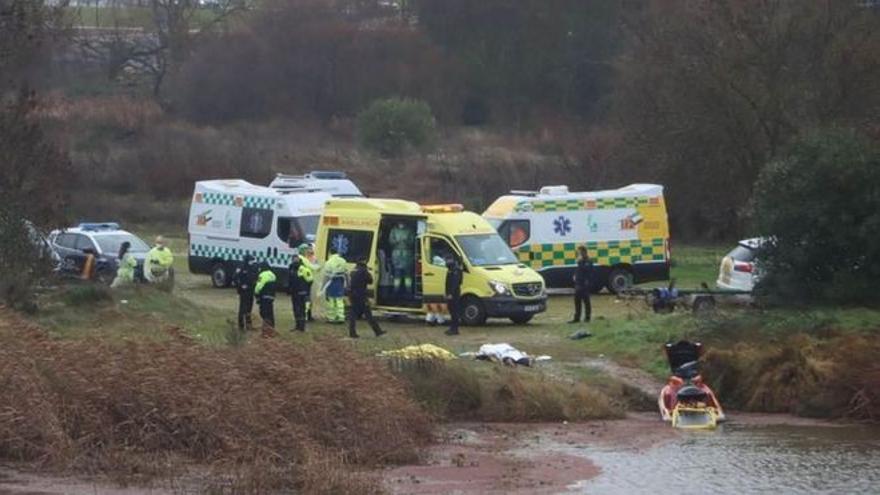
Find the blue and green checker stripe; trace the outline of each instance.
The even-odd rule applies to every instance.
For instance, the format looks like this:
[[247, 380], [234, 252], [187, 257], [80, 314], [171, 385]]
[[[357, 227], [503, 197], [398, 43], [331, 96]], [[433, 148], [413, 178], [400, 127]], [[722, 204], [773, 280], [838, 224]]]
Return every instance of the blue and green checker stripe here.
[[238, 248], [214, 246], [212, 245], [190, 244], [189, 256], [213, 259], [220, 259], [230, 261], [241, 261], [245, 255], [249, 255], [253, 257], [256, 262], [268, 261], [273, 266], [280, 267], [287, 267], [291, 262], [292, 256], [289, 254], [279, 253], [275, 256], [267, 256], [265, 250], [250, 250]]
[[575, 211], [595, 209], [613, 209], [634, 208], [651, 204], [651, 198], [647, 197], [630, 197], [628, 198], [575, 199], [563, 200], [529, 201], [521, 201], [515, 206], [514, 211], [519, 212], [544, 212], [567, 211]]
[[[663, 238], [648, 240], [586, 242], [586, 245], [590, 256], [596, 265], [605, 266], [611, 266], [623, 263], [661, 262], [666, 260], [666, 252]], [[576, 249], [579, 243], [553, 243], [549, 244], [533, 244], [521, 247], [516, 250], [516, 254], [519, 260], [535, 269], [557, 266], [567, 266], [576, 264]]]
[[241, 199], [241, 205], [237, 204], [235, 195], [226, 193], [209, 193], [203, 193], [202, 200], [205, 204], [210, 204], [228, 206], [241, 206], [249, 208], [262, 209], [274, 209], [277, 200], [274, 198], [251, 196], [239, 196]]

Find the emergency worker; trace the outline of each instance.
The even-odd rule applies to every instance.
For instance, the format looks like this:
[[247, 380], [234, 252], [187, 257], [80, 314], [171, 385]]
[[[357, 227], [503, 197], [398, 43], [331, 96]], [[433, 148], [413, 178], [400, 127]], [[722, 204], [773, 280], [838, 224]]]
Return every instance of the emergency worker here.
[[250, 255], [245, 255], [241, 266], [237, 267], [233, 275], [233, 284], [236, 288], [239, 298], [238, 319], [237, 317], [239, 331], [253, 330], [252, 317], [252, 312], [254, 301], [254, 293], [257, 276], [257, 268], [253, 263], [253, 257]]
[[463, 272], [460, 262], [453, 257], [447, 258], [447, 274], [445, 284], [445, 293], [450, 319], [450, 324], [449, 329], [444, 333], [447, 335], [458, 335], [461, 315], [461, 287], [463, 280]]
[[[427, 304], [426, 321], [430, 326], [441, 325], [445, 323], [444, 313], [442, 311], [442, 305]], [[432, 265], [446, 268], [446, 262], [445, 258], [439, 255], [434, 255], [432, 258]]]
[[274, 317], [274, 303], [276, 288], [276, 276], [272, 270], [268, 262], [263, 261], [260, 265], [260, 269], [256, 284], [254, 289], [254, 293], [259, 305], [259, 310], [262, 321], [262, 327], [264, 335], [271, 335], [274, 331], [275, 322]]
[[350, 300], [350, 304], [348, 316], [349, 336], [352, 338], [359, 338], [356, 329], [356, 321], [362, 316], [368, 323], [378, 338], [385, 333], [380, 327], [373, 317], [369, 303], [368, 286], [373, 283], [373, 279], [364, 261], [358, 261], [355, 268], [350, 275], [350, 288], [349, 292]]
[[577, 267], [574, 276], [575, 289], [574, 300], [575, 307], [573, 319], [569, 323], [579, 323], [581, 318], [582, 310], [583, 305], [584, 322], [590, 323], [591, 318], [590, 285], [590, 279], [593, 267], [593, 263], [588, 254], [586, 246], [580, 245], [577, 249]]
[[414, 261], [413, 256], [415, 239], [413, 229], [407, 228], [403, 222], [398, 222], [389, 234], [389, 242], [392, 248], [392, 261], [393, 283], [394, 293], [398, 295], [411, 292], [413, 288], [413, 275]]
[[323, 267], [324, 277], [323, 293], [327, 302], [327, 321], [331, 323], [345, 323], [345, 306], [344, 302], [346, 282], [347, 262], [342, 256], [340, 256], [335, 248], [331, 247], [329, 250], [330, 255]]
[[301, 261], [303, 267], [307, 269], [311, 276], [307, 286], [307, 291], [305, 301], [305, 309], [307, 321], [313, 321], [312, 312], [311, 292], [316, 272], [320, 269], [320, 265], [316, 262], [313, 245], [307, 243], [302, 245], [298, 250], [297, 255]]
[[293, 256], [288, 275], [288, 291], [291, 297], [292, 306], [295, 324], [294, 330], [305, 332], [306, 328], [307, 313], [306, 305], [313, 280], [313, 273], [311, 269], [301, 257], [298, 255]]
[[167, 246], [163, 236], [156, 236], [154, 247], [148, 253], [145, 259], [144, 268], [144, 276], [147, 281], [151, 283], [160, 283], [170, 280], [172, 275], [172, 267], [174, 259], [171, 251]]
[[137, 265], [137, 261], [129, 251], [131, 245], [129, 241], [124, 241], [120, 247], [118, 255], [118, 266], [116, 276], [111, 284], [111, 288], [116, 288], [124, 285], [128, 285], [134, 283], [134, 276]]

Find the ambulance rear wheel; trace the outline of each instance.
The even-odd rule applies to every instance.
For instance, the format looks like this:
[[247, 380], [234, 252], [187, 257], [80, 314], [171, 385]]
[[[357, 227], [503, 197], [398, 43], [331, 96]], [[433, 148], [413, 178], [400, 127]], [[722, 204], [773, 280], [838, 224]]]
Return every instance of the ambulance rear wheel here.
[[227, 288], [231, 283], [231, 279], [229, 267], [224, 263], [219, 262], [214, 264], [211, 270], [211, 275], [212, 285], [216, 288]]
[[462, 300], [461, 317], [462, 323], [468, 326], [474, 326], [483, 325], [487, 319], [486, 311], [481, 301], [477, 298], [473, 296], [467, 296]]
[[630, 271], [625, 268], [615, 268], [610, 272], [606, 286], [611, 293], [616, 294], [632, 287], [633, 283], [633, 277]]

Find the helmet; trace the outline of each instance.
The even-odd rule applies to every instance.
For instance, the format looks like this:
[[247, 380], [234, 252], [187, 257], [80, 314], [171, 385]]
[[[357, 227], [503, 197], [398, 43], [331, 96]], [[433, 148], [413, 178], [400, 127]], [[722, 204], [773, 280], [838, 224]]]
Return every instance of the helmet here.
[[270, 264], [266, 261], [262, 261], [259, 266], [262, 271], [268, 270], [272, 269], [271, 268]]

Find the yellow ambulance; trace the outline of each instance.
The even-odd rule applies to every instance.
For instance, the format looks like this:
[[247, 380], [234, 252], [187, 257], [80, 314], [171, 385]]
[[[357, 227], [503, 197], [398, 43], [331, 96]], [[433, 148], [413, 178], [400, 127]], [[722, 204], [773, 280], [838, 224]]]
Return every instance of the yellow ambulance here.
[[489, 223], [476, 213], [463, 211], [461, 205], [421, 206], [414, 202], [392, 199], [348, 198], [327, 200], [317, 231], [316, 254], [322, 264], [329, 256], [331, 249], [343, 256], [350, 264], [365, 261], [373, 276], [374, 284], [370, 287], [375, 309], [394, 314], [421, 314], [445, 311], [446, 260], [454, 259], [463, 266], [461, 322], [470, 325], [481, 325], [489, 318], [508, 318], [518, 324], [528, 323], [535, 314], [545, 311], [547, 298], [542, 277], [520, 261]]

